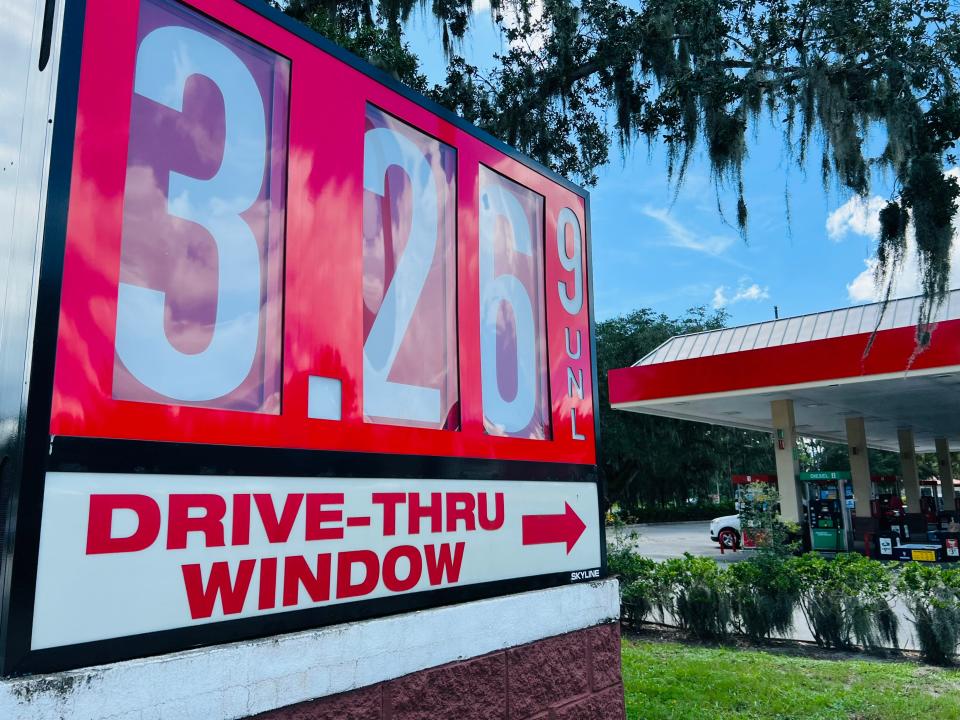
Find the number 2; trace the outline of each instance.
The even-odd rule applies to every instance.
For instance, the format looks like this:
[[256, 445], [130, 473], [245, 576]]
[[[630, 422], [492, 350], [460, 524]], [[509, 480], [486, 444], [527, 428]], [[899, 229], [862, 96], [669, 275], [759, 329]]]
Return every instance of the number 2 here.
[[440, 389], [390, 381], [389, 376], [425, 285], [437, 250], [438, 234], [438, 206], [437, 179], [430, 164], [416, 145], [399, 133], [387, 128], [373, 128], [366, 132], [364, 140], [364, 189], [379, 196], [385, 195], [385, 176], [389, 166], [398, 166], [406, 173], [413, 187], [412, 217], [409, 238], [363, 348], [363, 391], [364, 413], [376, 417], [415, 421], [439, 425], [442, 420]]

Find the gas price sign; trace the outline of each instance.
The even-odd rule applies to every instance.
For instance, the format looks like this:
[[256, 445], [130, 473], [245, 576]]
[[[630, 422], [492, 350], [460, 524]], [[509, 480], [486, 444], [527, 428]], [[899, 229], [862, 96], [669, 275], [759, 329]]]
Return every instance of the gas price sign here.
[[49, 199], [21, 498], [21, 524], [12, 601], [7, 666], [26, 671], [66, 667], [254, 636], [600, 577], [603, 567], [596, 459], [595, 387], [585, 193], [260, 3], [231, 0], [141, 0], [113, 3], [70, 1], [65, 33], [81, 39], [62, 57], [57, 122], [72, 131], [54, 147], [51, 176], [61, 173], [64, 196]]

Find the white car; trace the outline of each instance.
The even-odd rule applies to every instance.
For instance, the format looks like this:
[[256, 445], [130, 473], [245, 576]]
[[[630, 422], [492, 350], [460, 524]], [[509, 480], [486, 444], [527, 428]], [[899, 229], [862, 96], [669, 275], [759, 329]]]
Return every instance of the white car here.
[[710, 522], [710, 537], [712, 541], [717, 542], [725, 549], [730, 549], [739, 548], [741, 544], [741, 528], [739, 514], [717, 517]]

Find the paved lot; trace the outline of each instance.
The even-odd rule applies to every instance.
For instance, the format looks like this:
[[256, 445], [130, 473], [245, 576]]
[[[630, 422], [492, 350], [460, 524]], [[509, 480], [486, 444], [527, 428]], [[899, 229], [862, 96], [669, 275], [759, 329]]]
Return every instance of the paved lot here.
[[709, 521], [695, 521], [675, 523], [630, 525], [618, 530], [607, 529], [608, 539], [612, 539], [614, 533], [628, 534], [633, 533], [638, 534], [633, 544], [641, 555], [658, 561], [675, 557], [680, 557], [686, 552], [696, 556], [713, 557], [719, 562], [730, 562], [744, 558], [744, 552], [731, 553], [727, 552], [721, 555], [718, 544], [709, 540]]

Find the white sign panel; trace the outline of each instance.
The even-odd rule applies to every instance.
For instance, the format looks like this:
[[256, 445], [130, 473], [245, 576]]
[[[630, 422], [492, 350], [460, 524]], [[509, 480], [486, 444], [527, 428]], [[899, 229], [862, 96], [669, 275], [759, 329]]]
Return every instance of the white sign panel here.
[[595, 483], [563, 482], [243, 477], [125, 474], [49, 473], [46, 478], [32, 641], [33, 650], [388, 596], [522, 577], [569, 572], [573, 581], [600, 575], [600, 529], [597, 490]]

